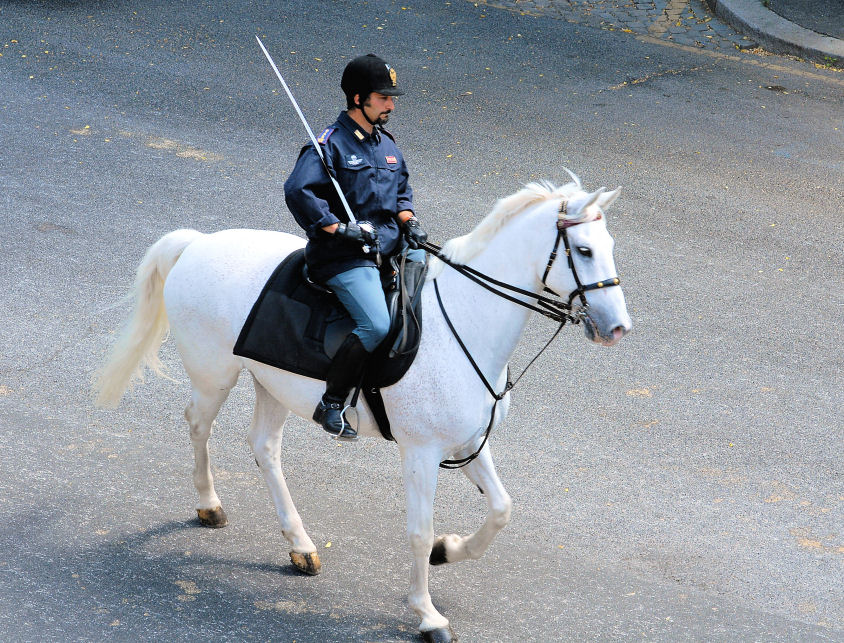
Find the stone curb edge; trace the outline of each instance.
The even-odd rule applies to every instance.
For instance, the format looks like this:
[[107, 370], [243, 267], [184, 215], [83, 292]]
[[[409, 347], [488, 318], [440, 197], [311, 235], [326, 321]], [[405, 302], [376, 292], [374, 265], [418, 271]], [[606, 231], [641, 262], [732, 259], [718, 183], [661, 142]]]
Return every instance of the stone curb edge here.
[[844, 41], [831, 37], [822, 35], [788, 21], [762, 5], [762, 0], [704, 0], [717, 16], [741, 32], [750, 35], [771, 52], [795, 55], [805, 59], [824, 64], [844, 65]]

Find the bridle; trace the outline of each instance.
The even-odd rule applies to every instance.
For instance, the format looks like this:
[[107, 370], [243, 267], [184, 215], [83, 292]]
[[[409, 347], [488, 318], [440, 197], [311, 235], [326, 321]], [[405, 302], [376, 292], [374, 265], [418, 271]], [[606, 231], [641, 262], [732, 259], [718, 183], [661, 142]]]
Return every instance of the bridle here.
[[[559, 326], [548, 341], [515, 380], [511, 380], [508, 368], [506, 385], [500, 393], [496, 393], [468, 350], [452, 323], [444, 307], [436, 278], [433, 280], [435, 292], [440, 309], [450, 330], [485, 387], [495, 400], [483, 440], [477, 450], [469, 456], [454, 460], [444, 460], [439, 466], [446, 469], [460, 468], [477, 458], [489, 438], [494, 422], [497, 404], [512, 390], [538, 358], [552, 343], [567, 322], [576, 325], [588, 317], [589, 305], [585, 296], [586, 292], [619, 285], [621, 280], [618, 276], [584, 285], [580, 279], [573, 261], [567, 229], [585, 222], [566, 220], [568, 201], [564, 199], [561, 203], [556, 224], [557, 235], [542, 278], [543, 293], [548, 292], [559, 299], [553, 299], [497, 280], [468, 266], [455, 263], [442, 255], [440, 246], [425, 242], [421, 247], [467, 278], [500, 297], [529, 309], [557, 322]], [[561, 239], [564, 245], [569, 267], [577, 287], [570, 293], [567, 301], [562, 301], [561, 296], [547, 286], [546, 280], [557, 258]], [[529, 303], [504, 291], [509, 291], [535, 300], [536, 304]], [[580, 303], [575, 307], [574, 298], [580, 298]], [[600, 215], [591, 221], [601, 219]]]
[[[441, 254], [441, 247], [430, 243], [422, 243], [422, 248], [464, 276], [500, 297], [538, 313], [556, 322], [578, 324], [587, 316], [589, 305], [585, 296], [585, 292], [620, 285], [620, 277], [614, 277], [584, 285], [580, 279], [573, 260], [567, 229], [589, 221], [571, 221], [566, 219], [568, 202], [563, 200], [560, 206], [556, 225], [557, 235], [542, 277], [543, 293], [550, 293], [556, 297], [561, 297], [547, 286], [547, 278], [557, 258], [561, 239], [564, 245], [568, 265], [577, 287], [569, 294], [568, 300], [554, 299], [497, 280], [468, 266], [452, 262]], [[509, 291], [537, 301], [535, 305], [504, 292]], [[580, 298], [580, 303], [575, 308], [573, 304], [575, 298]], [[600, 215], [591, 221], [600, 220]]]
[[[583, 312], [574, 323], [579, 323], [588, 308], [588, 303], [585, 297], [585, 292], [620, 285], [620, 278], [617, 276], [610, 279], [599, 281], [586, 285], [582, 284], [574, 264], [567, 232], [568, 228], [578, 225], [584, 221], [573, 222], [564, 218], [567, 213], [568, 201], [563, 200], [558, 211], [557, 230], [557, 236], [541, 281], [544, 287], [544, 291], [554, 293], [546, 284], [547, 277], [557, 257], [560, 241], [563, 240], [569, 268], [575, 281], [576, 289], [571, 292], [565, 307], [571, 312], [573, 299], [578, 296], [582, 302], [579, 310]], [[593, 221], [602, 219], [600, 213]]]

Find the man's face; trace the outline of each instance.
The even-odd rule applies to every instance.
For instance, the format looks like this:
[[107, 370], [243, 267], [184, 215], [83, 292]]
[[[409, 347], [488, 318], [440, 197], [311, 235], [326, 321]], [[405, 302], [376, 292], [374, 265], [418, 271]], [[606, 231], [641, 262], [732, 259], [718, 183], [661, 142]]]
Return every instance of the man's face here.
[[394, 101], [392, 96], [387, 96], [373, 91], [367, 98], [362, 107], [362, 108], [370, 120], [379, 125], [385, 125], [389, 118], [390, 113], [395, 109]]

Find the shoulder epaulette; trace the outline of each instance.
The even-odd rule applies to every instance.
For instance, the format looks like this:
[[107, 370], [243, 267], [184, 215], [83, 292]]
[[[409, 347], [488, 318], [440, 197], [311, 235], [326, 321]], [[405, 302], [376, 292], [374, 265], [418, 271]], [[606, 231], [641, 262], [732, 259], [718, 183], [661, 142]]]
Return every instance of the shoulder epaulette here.
[[317, 139], [318, 143], [323, 144], [327, 142], [329, 138], [336, 129], [335, 127], [328, 127], [321, 133]]

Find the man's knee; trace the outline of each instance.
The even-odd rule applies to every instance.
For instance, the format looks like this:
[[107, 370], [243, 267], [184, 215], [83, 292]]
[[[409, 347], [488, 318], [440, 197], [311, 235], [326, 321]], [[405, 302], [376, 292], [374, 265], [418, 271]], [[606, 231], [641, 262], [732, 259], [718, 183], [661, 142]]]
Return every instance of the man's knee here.
[[378, 339], [379, 344], [385, 339], [389, 332], [390, 328], [390, 322], [389, 315], [385, 315], [373, 320], [373, 333]]
[[381, 316], [371, 318], [366, 326], [355, 330], [368, 353], [374, 351], [388, 335], [390, 326], [389, 315]]

